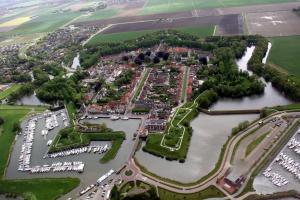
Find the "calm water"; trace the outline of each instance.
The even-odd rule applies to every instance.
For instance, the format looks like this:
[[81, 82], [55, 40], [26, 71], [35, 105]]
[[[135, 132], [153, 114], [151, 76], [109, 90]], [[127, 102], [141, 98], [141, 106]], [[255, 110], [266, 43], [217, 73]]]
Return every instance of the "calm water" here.
[[256, 115], [230, 115], [210, 116], [202, 113], [190, 123], [193, 130], [193, 134], [187, 158], [185, 163], [180, 163], [177, 161], [169, 161], [152, 155], [141, 150], [138, 151], [136, 155], [137, 160], [149, 170], [154, 173], [165, 177], [186, 183], [196, 181], [210, 172], [214, 167], [219, 157], [223, 145], [231, 133], [231, 129], [239, 123], [246, 120], [253, 120], [259, 117]]
[[[18, 165], [18, 161], [20, 153], [21, 146], [23, 142], [23, 135], [18, 136], [12, 152], [10, 162], [6, 174], [6, 179], [22, 179], [43, 177], [77, 177], [81, 179], [81, 183], [80, 187], [70, 193], [69, 195], [75, 195], [85, 187], [93, 183], [101, 176], [106, 173], [111, 169], [117, 170], [125, 163], [129, 156], [134, 142], [132, 139], [134, 133], [137, 129], [140, 122], [139, 120], [117, 121], [112, 121], [109, 119], [100, 119], [93, 121], [99, 123], [106, 123], [108, 127], [126, 132], [126, 139], [123, 143], [115, 159], [109, 163], [103, 164], [100, 163], [99, 160], [103, 155], [97, 154], [84, 154], [65, 157], [52, 159], [43, 159], [43, 157], [46, 152], [48, 148], [46, 144], [49, 139], [53, 139], [60, 129], [64, 127], [61, 117], [58, 117], [59, 127], [56, 128], [48, 133], [47, 140], [41, 135], [41, 131], [45, 125], [45, 120], [44, 118], [38, 121], [36, 130], [35, 139], [32, 152], [31, 166], [49, 164], [59, 161], [61, 162], [70, 161], [82, 161], [86, 164], [84, 169], [85, 171], [81, 174], [74, 172], [51, 173], [37, 174], [30, 174], [25, 172], [21, 172], [17, 171]], [[107, 144], [111, 145], [111, 142], [92, 142], [92, 144]], [[25, 127], [25, 122], [21, 125]]]
[[[227, 110], [248, 109], [259, 109], [268, 106], [285, 105], [293, 103], [294, 102], [288, 99], [284, 96], [284, 95], [280, 93], [274, 88], [270, 82], [268, 83], [267, 84], [263, 78], [262, 80], [266, 85], [264, 94], [249, 97], [245, 97], [240, 99], [236, 99], [226, 98], [220, 100], [211, 107], [211, 110]], [[248, 71], [251, 75], [252, 73], [253, 72], [247, 70], [247, 64], [252, 55], [255, 48], [253, 45], [252, 47], [248, 47], [246, 52], [243, 58], [237, 61], [238, 68], [244, 71]], [[265, 61], [267, 58], [267, 54], [264, 59]], [[271, 48], [271, 45], [269, 45], [269, 48]]]
[[41, 100], [37, 98], [36, 94], [34, 92], [34, 94], [27, 96], [22, 97], [18, 102], [17, 100], [17, 104], [20, 105], [44, 105], [44, 104]]
[[[153, 172], [157, 174], [165, 177], [183, 182], [187, 182], [196, 181], [210, 172], [214, 167], [220, 154], [222, 146], [226, 141], [231, 132], [231, 129], [240, 122], [247, 120], [251, 121], [259, 117], [258, 115], [232, 115], [210, 116], [201, 113], [198, 117], [191, 122], [191, 125], [193, 129], [193, 134], [186, 162], [182, 164], [176, 161], [171, 162], [151, 155], [140, 150], [136, 156], [139, 162]], [[212, 106], [211, 109], [220, 110], [233, 109], [255, 109], [267, 106], [281, 105], [293, 103], [287, 99], [273, 88], [270, 83], [266, 83], [265, 93], [259, 96], [255, 96], [238, 99], [222, 99]], [[238, 68], [247, 72], [247, 64], [253, 53], [255, 47], [248, 47], [244, 56], [239, 60], [237, 62]]]
[[80, 68], [80, 63], [79, 56], [80, 56], [78, 52], [76, 57], [74, 57], [73, 62], [71, 68], [74, 69], [78, 69], [79, 66]]

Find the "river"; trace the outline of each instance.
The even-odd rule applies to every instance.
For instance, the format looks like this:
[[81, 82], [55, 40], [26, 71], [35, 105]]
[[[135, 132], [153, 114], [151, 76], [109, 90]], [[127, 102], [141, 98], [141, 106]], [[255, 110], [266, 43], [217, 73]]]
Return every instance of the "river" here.
[[[239, 99], [225, 98], [221, 99], [211, 107], [211, 110], [226, 110], [247, 109], [260, 109], [264, 107], [269, 107], [279, 105], [285, 105], [293, 103], [294, 102], [288, 99], [282, 94], [275, 89], [270, 82], [266, 82], [262, 77], [261, 79], [266, 85], [264, 93], [261, 95], [256, 95], [248, 97], [241, 98]], [[248, 73], [252, 75], [253, 73], [247, 69], [247, 64], [253, 53], [255, 49], [254, 45], [253, 47], [248, 47], [246, 51], [244, 56], [241, 59], [236, 61], [237, 64], [239, 69], [245, 71], [250, 72]], [[265, 57], [262, 61], [267, 61], [268, 52], [269, 52], [271, 47], [271, 43], [269, 43], [268, 48], [269, 46], [268, 51]]]
[[74, 57], [73, 62], [71, 68], [77, 70], [78, 68], [79, 66], [80, 68], [80, 58], [79, 60], [80, 55], [78, 52], [76, 57]]

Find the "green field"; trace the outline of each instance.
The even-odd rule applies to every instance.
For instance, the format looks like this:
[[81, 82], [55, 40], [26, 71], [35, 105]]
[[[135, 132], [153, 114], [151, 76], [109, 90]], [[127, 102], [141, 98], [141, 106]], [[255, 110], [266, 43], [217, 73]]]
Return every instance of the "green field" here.
[[20, 180], [4, 180], [0, 181], [0, 193], [12, 193], [17, 194], [32, 200], [36, 199], [39, 200], [54, 200], [67, 193], [79, 185], [79, 179], [73, 178], [62, 178], [58, 179], [42, 179]]
[[82, 17], [75, 21], [78, 21], [76, 22], [89, 21], [98, 20], [112, 18], [112, 17], [116, 17], [120, 12], [120, 10], [115, 8], [111, 8], [111, 9], [98, 10], [90, 15], [88, 16], [84, 16]]
[[[101, 34], [101, 33], [93, 37], [88, 43], [89, 44], [97, 44], [103, 42], [120, 42], [137, 38], [142, 36], [146, 34], [150, 34], [158, 30], [145, 30], [143, 31], [138, 31], [124, 32], [108, 34]], [[178, 28], [174, 30], [182, 31], [182, 32], [194, 35], [201, 37], [204, 37], [212, 35], [214, 30], [214, 26], [209, 26], [205, 27], [190, 27]]]
[[288, 37], [278, 37], [270, 38], [271, 43], [272, 41], [272, 46], [268, 60], [269, 64], [274, 64], [282, 68], [289, 73], [298, 77], [300, 77], [300, 60], [298, 57], [300, 50], [300, 36], [290, 36]]
[[16, 106], [0, 105], [0, 117], [4, 118], [4, 123], [2, 127], [2, 132], [0, 135], [0, 150], [1, 154], [0, 165], [0, 193], [13, 193], [24, 196], [29, 197], [33, 197], [29, 199], [36, 199], [47, 200], [56, 199], [62, 195], [68, 192], [80, 184], [78, 179], [64, 178], [66, 179], [52, 179], [12, 180], [3, 180], [6, 166], [10, 152], [15, 136], [15, 132], [13, 131], [13, 127], [15, 123], [19, 123], [29, 112], [33, 112], [42, 111], [46, 109], [42, 107]]
[[3, 99], [4, 99], [10, 95], [12, 93], [18, 90], [21, 86], [20, 84], [13, 84], [11, 87], [1, 92], [0, 93], [0, 100]]
[[181, 200], [185, 199], [190, 200], [202, 200], [210, 198], [220, 198], [225, 196], [221, 191], [214, 186], [211, 186], [206, 189], [196, 193], [188, 194], [180, 194], [172, 192], [169, 191], [161, 188], [158, 189], [160, 199], [163, 200]]
[[170, 0], [166, 1], [158, 0], [148, 0], [147, 4], [141, 12], [142, 15], [158, 13], [171, 12], [176, 12], [197, 9], [223, 7], [241, 6], [246, 5], [261, 4], [276, 3], [295, 2], [298, 0], [243, 0]]
[[42, 14], [31, 20], [19, 26], [13, 30], [8, 32], [2, 33], [0, 34], [3, 35], [21, 35], [37, 33], [51, 32], [57, 29], [73, 19], [82, 14], [78, 12], [67, 12], [65, 13], [52, 13]]
[[260, 144], [267, 136], [270, 132], [271, 131], [267, 132], [261, 135], [250, 143], [247, 147], [246, 150], [245, 155], [246, 157]]

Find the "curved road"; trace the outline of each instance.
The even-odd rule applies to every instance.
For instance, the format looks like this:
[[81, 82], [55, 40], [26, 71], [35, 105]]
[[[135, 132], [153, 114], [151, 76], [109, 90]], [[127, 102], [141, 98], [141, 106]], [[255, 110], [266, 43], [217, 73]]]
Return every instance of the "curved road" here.
[[[126, 169], [131, 169], [133, 172], [135, 180], [140, 180], [158, 187], [174, 192], [186, 194], [191, 193], [195, 193], [205, 189], [212, 185], [216, 185], [217, 179], [225, 174], [226, 170], [231, 166], [230, 162], [233, 155], [234, 149], [237, 144], [242, 138], [246, 134], [250, 132], [260, 126], [257, 122], [248, 127], [247, 130], [241, 132], [237, 135], [230, 139], [225, 151], [224, 156], [222, 160], [221, 166], [219, 168], [214, 174], [204, 181], [200, 183], [196, 183], [195, 185], [191, 186], [182, 186], [162, 180], [146, 173], [141, 171], [132, 158], [129, 159], [127, 164]], [[280, 117], [284, 114], [289, 116], [297, 114], [298, 116], [300, 113], [298, 112], [292, 112], [288, 113], [282, 112], [277, 112], [272, 115], [265, 118], [261, 120], [265, 121], [276, 117]], [[239, 198], [233, 197], [236, 196], [243, 190], [243, 186], [238, 193], [232, 196], [222, 189], [221, 190], [226, 194], [228, 198], [233, 199], [241, 199], [245, 197], [256, 193], [248, 193]], [[254, 169], [252, 165], [252, 167], [246, 181], [246, 183]], [[265, 154], [267, 155], [257, 163], [259, 163], [264, 160], [264, 158], [269, 154]], [[244, 182], [244, 187], [246, 184]], [[217, 186], [219, 189], [221, 187]], [[276, 141], [279, 142], [280, 140]]]

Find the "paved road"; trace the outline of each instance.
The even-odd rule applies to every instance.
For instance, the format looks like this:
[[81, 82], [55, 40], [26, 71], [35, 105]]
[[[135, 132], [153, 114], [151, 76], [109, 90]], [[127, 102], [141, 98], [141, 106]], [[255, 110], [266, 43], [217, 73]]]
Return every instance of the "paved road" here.
[[[241, 138], [246, 134], [254, 130], [258, 127], [260, 126], [257, 121], [257, 123], [252, 124], [246, 131], [240, 133], [229, 141], [229, 144], [226, 149], [224, 154], [224, 158], [222, 161], [221, 166], [216, 173], [213, 174], [210, 178], [203, 182], [192, 186], [179, 186], [175, 184], [167, 182], [152, 176], [140, 171], [136, 165], [133, 159], [131, 161], [130, 166], [135, 166], [133, 167], [136, 172], [135, 178], [136, 180], [140, 180], [159, 187], [175, 192], [188, 194], [189, 193], [193, 193], [198, 192], [205, 189], [211, 185], [215, 185], [217, 178], [223, 176], [227, 170], [229, 166], [231, 166], [230, 162], [234, 148]], [[277, 117], [281, 117], [284, 112], [279, 112], [275, 114], [277, 115], [272, 115], [265, 119], [263, 120], [265, 121]], [[289, 113], [285, 114], [291, 116], [296, 114], [300, 114], [300, 113]], [[253, 168], [251, 168], [247, 171], [250, 171], [250, 174], [253, 172]], [[249, 174], [248, 179], [250, 176], [250, 175]], [[277, 130], [276, 133], [278, 134]], [[138, 169], [139, 173], [137, 171]], [[282, 129], [277, 129], [280, 130]], [[247, 166], [250, 167], [252, 166]]]

